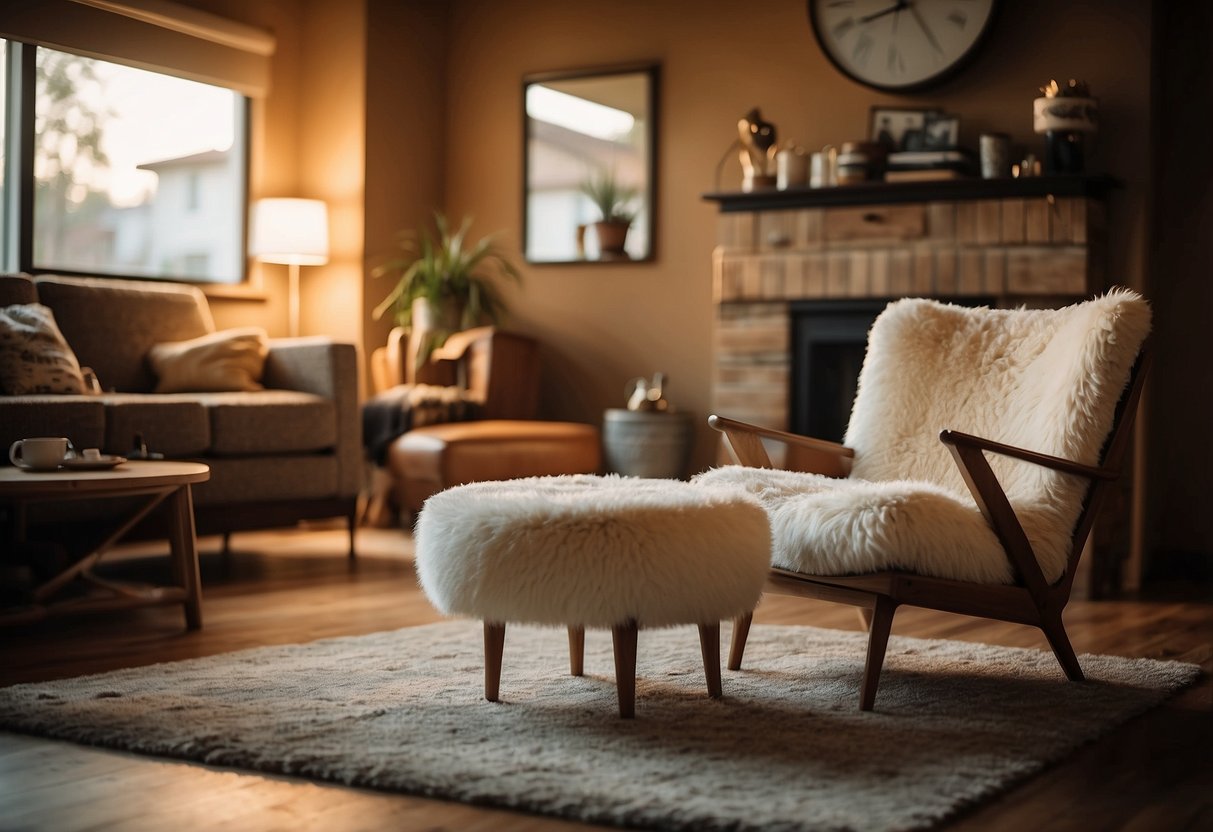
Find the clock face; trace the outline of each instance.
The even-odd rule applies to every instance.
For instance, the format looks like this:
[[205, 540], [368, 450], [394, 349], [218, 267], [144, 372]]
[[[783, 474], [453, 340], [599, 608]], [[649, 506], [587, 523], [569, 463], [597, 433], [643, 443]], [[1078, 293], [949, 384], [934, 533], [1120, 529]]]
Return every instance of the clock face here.
[[994, 13], [996, 0], [807, 0], [810, 22], [821, 47], [838, 69], [856, 81], [881, 90], [900, 92], [921, 88], [947, 77], [971, 57], [988, 29]]

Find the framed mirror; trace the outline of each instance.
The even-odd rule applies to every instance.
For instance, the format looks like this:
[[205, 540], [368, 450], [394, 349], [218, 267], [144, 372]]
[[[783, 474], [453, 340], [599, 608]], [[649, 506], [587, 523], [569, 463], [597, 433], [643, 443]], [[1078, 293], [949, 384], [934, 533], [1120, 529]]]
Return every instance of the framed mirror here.
[[654, 260], [655, 170], [658, 67], [646, 65], [527, 76], [524, 80], [524, 179], [523, 234], [525, 258], [530, 263], [615, 263]]

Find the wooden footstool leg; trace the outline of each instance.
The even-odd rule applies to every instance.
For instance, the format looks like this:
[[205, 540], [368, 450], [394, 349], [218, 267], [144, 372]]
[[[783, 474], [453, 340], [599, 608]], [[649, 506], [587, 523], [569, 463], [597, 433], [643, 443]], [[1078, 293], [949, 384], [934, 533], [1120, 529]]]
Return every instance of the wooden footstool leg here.
[[748, 613], [734, 619], [732, 636], [728, 666], [729, 670], [740, 670], [750, 627], [752, 622], [753, 613]]
[[722, 692], [720, 662], [719, 623], [699, 625], [699, 630], [704, 668], [708, 691], [710, 698], [722, 698]]
[[584, 644], [585, 631], [584, 627], [576, 626], [568, 626], [570, 668], [571, 675], [578, 676], [583, 676]]
[[636, 665], [637, 623], [634, 619], [624, 624], [615, 626], [612, 630], [619, 710], [621, 718], [629, 719], [634, 717]]
[[501, 672], [504, 640], [506, 627], [504, 623], [497, 623], [484, 621], [485, 680], [485, 699], [492, 702], [498, 702], [499, 687]]

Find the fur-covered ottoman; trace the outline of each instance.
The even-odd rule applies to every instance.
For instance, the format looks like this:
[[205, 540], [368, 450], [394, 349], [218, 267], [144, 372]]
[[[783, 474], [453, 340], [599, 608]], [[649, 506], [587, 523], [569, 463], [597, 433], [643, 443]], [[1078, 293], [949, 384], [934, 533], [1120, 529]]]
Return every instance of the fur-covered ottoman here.
[[427, 500], [416, 524], [416, 564], [422, 587], [435, 606], [445, 614], [470, 616], [485, 621], [485, 699], [497, 701], [506, 622], [566, 626], [569, 630], [571, 673], [581, 675], [585, 628], [610, 628], [613, 634], [620, 716], [633, 716], [637, 629], [685, 624], [698, 624], [709, 694], [720, 697], [719, 622], [751, 611], [758, 601], [770, 561], [770, 533], [766, 514], [755, 500], [738, 489], [713, 487], [676, 481], [582, 475], [476, 483], [448, 489]]

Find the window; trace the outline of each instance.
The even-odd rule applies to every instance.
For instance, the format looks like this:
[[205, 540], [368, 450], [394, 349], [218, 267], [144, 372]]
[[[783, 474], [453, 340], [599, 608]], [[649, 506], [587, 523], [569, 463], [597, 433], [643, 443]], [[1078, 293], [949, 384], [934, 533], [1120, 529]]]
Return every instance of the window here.
[[245, 208], [247, 201], [247, 98], [232, 90], [58, 50], [9, 41], [6, 65], [13, 81], [5, 99], [33, 95], [33, 107], [8, 107], [7, 130], [17, 142], [27, 143], [32, 152], [15, 153], [10, 145], [7, 187], [23, 190], [17, 222], [7, 224], [6, 263], [25, 271], [77, 273], [232, 284], [243, 281], [245, 273]]

